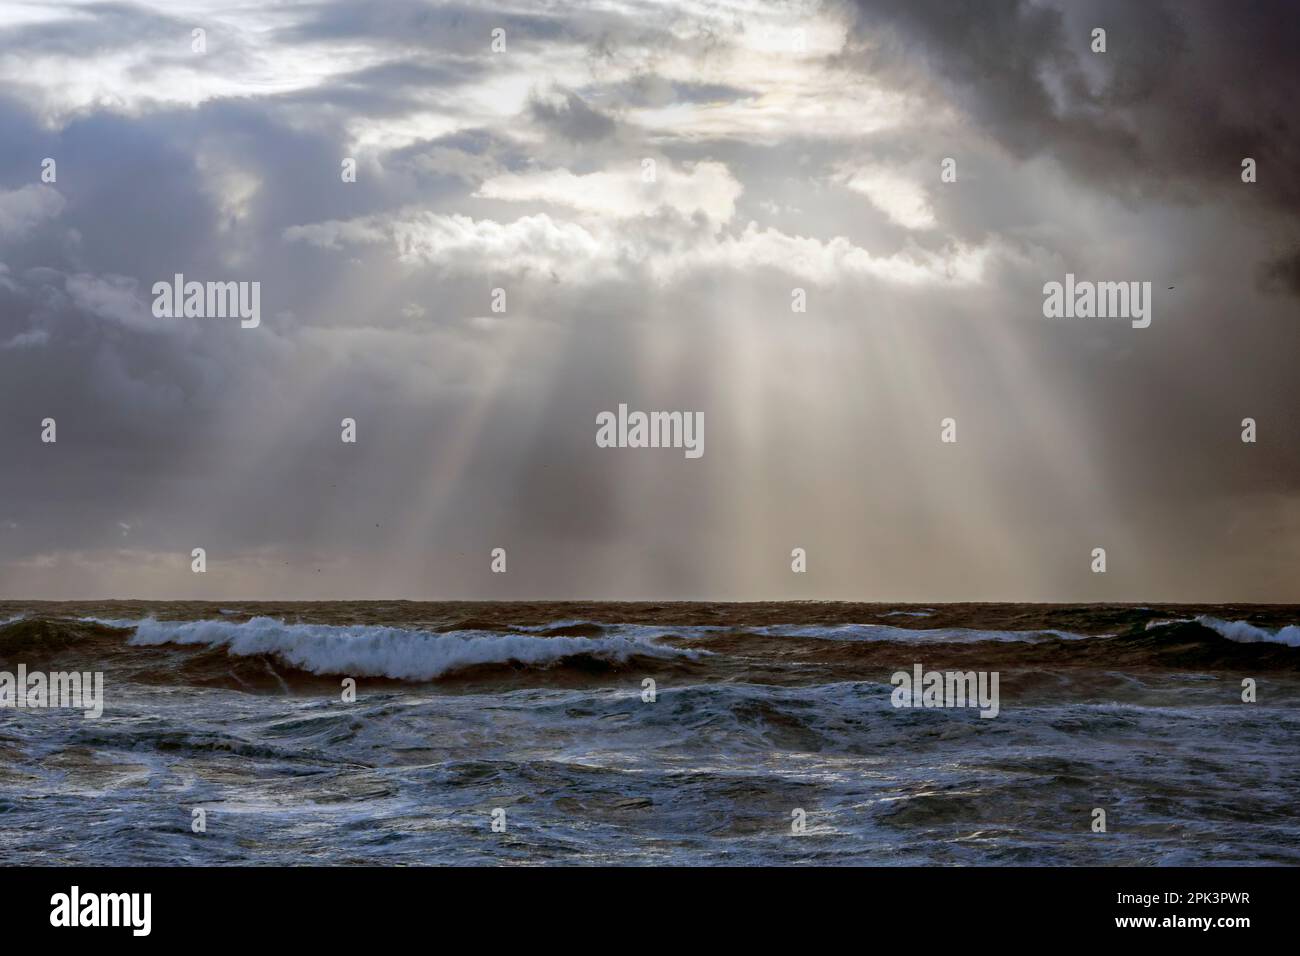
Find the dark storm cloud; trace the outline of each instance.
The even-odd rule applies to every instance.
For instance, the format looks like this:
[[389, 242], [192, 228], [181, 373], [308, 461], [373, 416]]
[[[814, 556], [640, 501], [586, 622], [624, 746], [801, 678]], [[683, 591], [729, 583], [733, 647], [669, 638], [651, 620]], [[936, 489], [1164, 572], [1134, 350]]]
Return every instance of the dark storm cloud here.
[[1266, 292], [1284, 294], [1300, 298], [1300, 248], [1273, 260], [1262, 264], [1259, 271], [1260, 286]]
[[[62, 447], [82, 465], [63, 468], [52, 481], [45, 462], [31, 456], [14, 456], [4, 476], [5, 499], [23, 515], [21, 538], [30, 547], [93, 543], [124, 512], [141, 507], [162, 473], [181, 481], [187, 461], [210, 460], [218, 443], [204, 441], [241, 376], [275, 360], [276, 349], [253, 348], [215, 328], [159, 323], [148, 314], [151, 284], [178, 271], [199, 277], [265, 278], [284, 222], [321, 208], [320, 196], [337, 196], [339, 214], [347, 214], [350, 200], [365, 201], [366, 188], [350, 193], [322, 188], [313, 200], [310, 189], [337, 177], [336, 166], [312, 176], [329, 144], [270, 124], [247, 105], [232, 103], [132, 119], [103, 113], [75, 120], [56, 134], [24, 140], [39, 148], [7, 171], [32, 183], [37, 177], [41, 154], [59, 158], [57, 189], [68, 203], [62, 214], [20, 245], [0, 246], [13, 286], [0, 309], [0, 340], [8, 340], [35, 326], [48, 336], [44, 346], [6, 352], [5, 387], [13, 412], [0, 422], [0, 442], [11, 448], [31, 447], [32, 425], [48, 415], [60, 422]], [[252, 241], [268, 243], [262, 266], [234, 270], [224, 263], [220, 243], [221, 215], [193, 149], [205, 140], [239, 151], [239, 159], [272, 184], [250, 230]], [[11, 105], [0, 113], [0, 128], [31, 130], [33, 120]], [[268, 282], [266, 305], [302, 306]], [[150, 329], [116, 318], [131, 299]], [[297, 280], [310, 289], [311, 270], [298, 269]]]
[[[1300, 72], [1295, 69], [1295, 51], [1300, 45], [1300, 9], [1287, 0], [1234, 4], [1203, 0], [1131, 3], [1106, 0], [1050, 6], [1025, 0], [954, 4], [943, 0], [858, 0], [852, 5], [855, 43], [881, 42], [867, 61], [903, 82], [937, 82], [942, 92], [1015, 156], [1049, 153], [1097, 189], [1160, 191], [1172, 187], [1225, 191], [1238, 183], [1242, 158], [1255, 157], [1263, 171], [1255, 198], [1300, 214], [1300, 179], [1285, 173], [1300, 164], [1300, 132], [1295, 105], [1300, 95]], [[1097, 55], [1089, 49], [1094, 26], [1107, 30], [1107, 52]], [[1184, 192], [1181, 198], [1194, 202], [1204, 193]]]
[[[861, 4], [848, 43], [789, 63], [734, 48], [769, 9], [650, 16], [638, 4], [503, 11], [465, 4], [347, 2], [266, 8], [254, 29], [208, 27], [218, 55], [187, 59], [190, 22], [130, 5], [0, 31], [0, 51], [66, 57], [0, 98], [0, 546], [0, 592], [95, 591], [112, 568], [125, 592], [297, 595], [800, 596], [785, 559], [792, 542], [811, 545], [825, 596], [1014, 597], [1189, 597], [1294, 595], [1287, 534], [1300, 529], [1293, 359], [1300, 337], [1286, 292], [1296, 292], [1293, 79], [1284, 66], [1294, 27], [1273, 4], [1229, 10], [1203, 5]], [[1157, 277], [1160, 310], [1150, 333], [1046, 325], [1038, 314], [1043, 277], [1075, 264]], [[709, 453], [699, 462], [600, 453], [591, 442], [595, 415], [618, 404], [706, 410]], [[152, 319], [150, 285], [172, 276], [262, 281], [262, 328]], [[933, 226], [900, 225], [844, 181], [869, 163], [910, 178], [935, 211]], [[1148, 559], [1124, 592], [1056, 570], [1104, 530]], [[835, 94], [854, 81], [915, 94], [909, 112], [864, 132]], [[956, 242], [989, 254], [980, 282], [955, 282], [943, 263]], [[940, 459], [928, 440], [939, 417], [955, 410], [963, 424], [959, 454]], [[233, 578], [189, 576], [188, 549], [201, 543]], [[1251, 413], [1267, 436], [1243, 466], [1236, 424]], [[962, 187], [937, 188], [933, 157], [961, 155]], [[664, 206], [646, 205], [639, 163], [658, 160]], [[195, 90], [173, 91], [150, 70], [179, 65], [199, 77]], [[129, 52], [131, 90], [93, 79]], [[486, 549], [510, 547], [509, 581], [486, 574]], [[162, 555], [178, 576], [131, 568], [138, 555]], [[734, 186], [736, 216], [699, 212]], [[1090, 26], [1108, 28], [1105, 58], [1087, 52]], [[1242, 155], [1260, 160], [1260, 183], [1239, 183]], [[338, 441], [343, 416], [358, 419], [361, 445]], [[39, 445], [45, 415], [59, 419], [60, 443]], [[791, 315], [793, 285], [810, 292], [809, 315]], [[339, 181], [348, 150], [360, 158], [357, 183]], [[59, 158], [58, 182], [38, 183], [44, 156]], [[507, 29], [509, 56], [488, 51], [495, 27]], [[482, 187], [500, 177], [537, 201]], [[509, 312], [490, 311], [495, 287], [509, 291]]]
[[[399, 115], [429, 89], [469, 81], [484, 67], [392, 63], [347, 74], [325, 89], [251, 99], [233, 98], [130, 116], [97, 110], [48, 132], [30, 110], [9, 99], [0, 110], [5, 187], [15, 192], [9, 210], [33, 192], [58, 199], [59, 213], [16, 221], [23, 243], [0, 245], [0, 356], [6, 399], [0, 446], [32, 451], [34, 428], [47, 416], [58, 420], [61, 441], [46, 454], [9, 455], [0, 480], [6, 557], [129, 546], [184, 555], [178, 537], [200, 537], [219, 555], [262, 543], [286, 545], [298, 552], [334, 547], [322, 510], [353, 515], [361, 530], [401, 528], [401, 511], [354, 508], [357, 486], [394, 505], [423, 496], [423, 468], [401, 466], [415, 448], [444, 445], [461, 402], [448, 390], [432, 408], [411, 404], [411, 381], [358, 349], [355, 360], [306, 330], [345, 320], [355, 327], [399, 327], [403, 303], [425, 303], [427, 318], [415, 321], [416, 333], [485, 310], [477, 284], [461, 292], [395, 273], [380, 255], [353, 270], [363, 281], [340, 284], [339, 265], [280, 239], [289, 225], [466, 195], [473, 184], [458, 176], [431, 177], [455, 153], [506, 165], [524, 162], [507, 140], [473, 129], [411, 145], [384, 158], [391, 169], [340, 189], [338, 166], [347, 116]], [[253, 338], [234, 327], [157, 322], [148, 315], [151, 283], [179, 271], [191, 278], [235, 278], [262, 281], [265, 335]], [[282, 453], [263, 450], [259, 479], [233, 480], [232, 441], [256, 442], [265, 409], [282, 403], [289, 382], [305, 382], [312, 364], [343, 359], [348, 373], [323, 383], [313, 405], [320, 420], [302, 422]], [[485, 441], [464, 464], [483, 496], [498, 486], [489, 476], [513, 474], [512, 449], [532, 444], [505, 400], [485, 419]], [[323, 436], [337, 445], [338, 420], [353, 415], [385, 461], [343, 475]], [[211, 177], [228, 169], [257, 184], [246, 208], [229, 222]], [[561, 478], [587, 502], [568, 532], [577, 537], [593, 523], [604, 527], [601, 489], [587, 476]], [[413, 338], [411, 344], [439, 353], [472, 355], [475, 343]], [[401, 294], [384, 310], [376, 309], [372, 280], [384, 275]], [[35, 186], [42, 156], [58, 157], [60, 178], [53, 186]], [[458, 370], [450, 365], [426, 371], [431, 381], [452, 384]], [[543, 442], [526, 454], [525, 470], [540, 471]], [[447, 541], [483, 530], [446, 524]], [[303, 128], [301, 106], [329, 106]], [[242, 265], [225, 261], [236, 236]], [[340, 308], [341, 296], [355, 297], [355, 309]]]

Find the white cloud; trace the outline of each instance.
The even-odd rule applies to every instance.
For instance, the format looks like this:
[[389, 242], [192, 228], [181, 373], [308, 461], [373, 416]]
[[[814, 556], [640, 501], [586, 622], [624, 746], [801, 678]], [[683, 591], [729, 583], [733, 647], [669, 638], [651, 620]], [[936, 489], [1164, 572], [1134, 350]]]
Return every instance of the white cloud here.
[[752, 222], [741, 234], [704, 245], [682, 256], [677, 265], [681, 270], [722, 267], [759, 272], [781, 270], [809, 281], [828, 284], [860, 277], [868, 277], [898, 285], [913, 286], [950, 283], [971, 284], [982, 280], [991, 248], [954, 244], [942, 252], [933, 252], [914, 246], [886, 255], [874, 255], [841, 235], [827, 240], [789, 235], [772, 228], [762, 229]]
[[841, 236], [826, 240], [789, 235], [773, 228], [761, 229], [753, 222], [736, 234], [721, 234], [711, 230], [684, 228], [679, 221], [648, 218], [632, 230], [604, 221], [581, 223], [558, 221], [543, 213], [506, 223], [411, 209], [388, 221], [375, 216], [347, 222], [333, 221], [287, 229], [284, 238], [335, 248], [345, 244], [390, 244], [400, 261], [462, 273], [538, 271], [578, 282], [647, 277], [664, 284], [709, 269], [759, 273], [778, 270], [811, 282], [826, 283], [865, 277], [901, 285], [981, 282], [991, 248], [953, 244], [940, 253], [911, 245], [887, 255], [875, 255]]
[[586, 214], [624, 218], [651, 215], [667, 208], [688, 217], [701, 213], [712, 223], [721, 224], [731, 219], [743, 188], [723, 163], [702, 160], [688, 168], [678, 168], [665, 159], [656, 159], [654, 182], [643, 182], [641, 163], [631, 162], [621, 169], [578, 175], [563, 169], [496, 176], [482, 183], [476, 195], [486, 198], [520, 202], [539, 202], [565, 206]]
[[935, 225], [935, 218], [927, 193], [919, 184], [890, 169], [879, 167], [866, 167], [847, 174], [844, 184], [850, 189], [863, 195], [877, 208], [897, 224], [912, 230], [926, 229]]
[[[299, 5], [232, 5], [205, 3], [145, 2], [104, 16], [139, 17], [135, 42], [41, 45], [0, 51], [0, 82], [34, 100], [47, 124], [60, 126], [82, 112], [107, 109], [133, 115], [161, 107], [194, 106], [213, 99], [263, 95], [310, 89], [364, 67], [384, 62], [388, 55], [372, 46], [328, 42], [288, 44], [278, 42], [281, 30], [303, 22], [311, 11]], [[95, 5], [58, 4], [59, 16], [48, 18], [51, 36], [57, 23], [75, 37], [77, 27], [94, 22]], [[207, 29], [207, 53], [194, 53], [188, 22]], [[159, 30], [155, 17], [181, 18], [173, 36]], [[239, 68], [222, 68], [216, 64], [236, 62]]]

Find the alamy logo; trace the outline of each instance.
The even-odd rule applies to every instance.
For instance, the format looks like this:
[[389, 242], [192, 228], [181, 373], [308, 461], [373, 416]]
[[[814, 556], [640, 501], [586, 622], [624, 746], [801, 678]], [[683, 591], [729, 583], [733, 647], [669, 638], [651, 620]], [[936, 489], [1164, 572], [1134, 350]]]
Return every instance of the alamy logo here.
[[153, 315], [158, 318], [219, 318], [240, 317], [242, 328], [256, 328], [260, 323], [260, 282], [235, 281], [215, 282], [185, 281], [183, 274], [177, 273], [172, 282], [160, 281], [153, 285], [152, 292], [155, 297], [152, 308]]
[[132, 927], [134, 937], [148, 936], [151, 931], [151, 893], [95, 893], [81, 894], [78, 886], [73, 885], [69, 893], [58, 893], [51, 897], [50, 924], [55, 927]]
[[61, 708], [84, 710], [84, 718], [99, 718], [103, 711], [103, 672], [53, 672], [48, 674], [37, 671], [28, 672], [25, 664], [18, 664], [17, 674], [0, 670], [0, 708], [40, 709]]
[[1076, 281], [1073, 273], [1067, 273], [1064, 284], [1054, 281], [1046, 283], [1043, 287], [1044, 300], [1043, 315], [1049, 318], [1128, 318], [1133, 328], [1147, 328], [1151, 322], [1151, 281], [1130, 281], [1108, 282]]
[[915, 663], [912, 673], [897, 671], [891, 677], [891, 683], [896, 686], [890, 697], [895, 708], [937, 708], [980, 707], [980, 718], [995, 718], [1000, 711], [999, 696], [999, 672], [924, 671], [921, 663]]
[[700, 458], [704, 452], [704, 412], [629, 412], [627, 404], [619, 404], [617, 413], [602, 410], [596, 417], [597, 426], [596, 445], [602, 448], [683, 448], [686, 459]]

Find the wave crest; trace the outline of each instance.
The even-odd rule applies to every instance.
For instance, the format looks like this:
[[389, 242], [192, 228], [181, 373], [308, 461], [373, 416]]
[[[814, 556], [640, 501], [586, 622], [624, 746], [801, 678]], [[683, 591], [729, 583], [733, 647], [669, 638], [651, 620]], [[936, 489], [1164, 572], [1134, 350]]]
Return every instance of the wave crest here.
[[1274, 643], [1294, 647], [1300, 647], [1300, 625], [1286, 625], [1274, 633], [1243, 621], [1225, 621], [1212, 617], [1203, 615], [1196, 619], [1198, 623], [1214, 631], [1224, 638], [1241, 643]]
[[302, 671], [320, 675], [353, 675], [426, 682], [472, 666], [516, 664], [542, 667], [583, 656], [620, 664], [638, 657], [696, 659], [705, 652], [667, 646], [643, 638], [620, 635], [596, 637], [568, 636], [539, 636], [482, 631], [429, 632], [392, 627], [357, 625], [292, 624], [266, 617], [256, 617], [244, 622], [217, 620], [172, 622], [149, 619], [130, 623], [135, 632], [128, 643], [135, 646], [196, 645], [225, 649], [233, 657], [272, 656]]

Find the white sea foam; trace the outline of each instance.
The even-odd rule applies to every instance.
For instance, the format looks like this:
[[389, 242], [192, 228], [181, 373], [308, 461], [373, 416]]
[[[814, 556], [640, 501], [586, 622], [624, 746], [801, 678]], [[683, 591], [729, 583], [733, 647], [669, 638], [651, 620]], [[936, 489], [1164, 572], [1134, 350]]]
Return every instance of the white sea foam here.
[[1152, 619], [1147, 621], [1143, 630], [1150, 630], [1167, 626], [1174, 624], [1192, 622], [1193, 618], [1165, 618], [1161, 619]]
[[599, 623], [581, 619], [563, 619], [539, 625], [509, 625], [511, 630], [532, 633], [546, 633], [557, 629], [581, 626], [593, 626], [602, 627]]
[[648, 640], [655, 640], [666, 637], [699, 638], [738, 629], [730, 626], [714, 625], [649, 625], [630, 623], [605, 623], [587, 620], [571, 619], [540, 625], [508, 625], [511, 631], [546, 634], [562, 628], [568, 628], [578, 626], [592, 626], [600, 628], [605, 634]]
[[1201, 616], [1196, 619], [1198, 623], [1215, 631], [1229, 640], [1244, 643], [1275, 643], [1300, 648], [1300, 625], [1288, 625], [1274, 632], [1250, 624], [1244, 621], [1225, 621], [1208, 616]]
[[91, 623], [107, 627], [118, 629], [130, 629], [135, 627], [141, 622], [136, 619], [117, 619], [103, 618], [92, 616], [86, 616], [75, 619], [80, 622], [87, 623]]
[[637, 655], [664, 658], [697, 658], [702, 652], [670, 647], [642, 638], [619, 635], [596, 637], [545, 637], [474, 630], [439, 633], [378, 626], [289, 623], [261, 616], [244, 622], [209, 620], [182, 622], [147, 619], [135, 622], [97, 621], [108, 626], [134, 626], [130, 644], [140, 646], [172, 644], [223, 647], [233, 656], [272, 655], [295, 667], [313, 673], [385, 677], [404, 680], [429, 680], [472, 665], [515, 662], [530, 665], [547, 665], [581, 654], [613, 661], [625, 661]]

